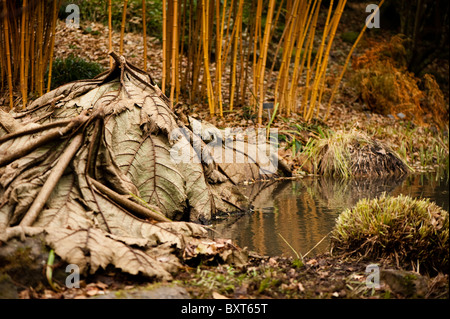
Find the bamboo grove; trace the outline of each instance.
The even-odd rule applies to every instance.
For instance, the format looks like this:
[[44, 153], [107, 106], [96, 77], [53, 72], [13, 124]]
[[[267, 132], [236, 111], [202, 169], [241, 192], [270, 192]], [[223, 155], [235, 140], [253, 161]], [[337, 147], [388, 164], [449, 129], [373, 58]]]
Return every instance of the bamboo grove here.
[[[320, 0], [254, 0], [250, 1], [238, 0], [197, 0], [175, 0], [163, 2], [163, 53], [162, 90], [168, 94], [173, 104], [179, 101], [181, 92], [187, 92], [187, 98], [190, 103], [208, 104], [211, 114], [223, 115], [238, 106], [249, 105], [261, 125], [263, 112], [263, 103], [270, 100], [277, 104], [279, 112], [287, 116], [294, 112], [299, 113], [308, 121], [319, 115], [320, 106], [325, 95], [327, 74], [330, 53], [337, 28], [347, 0], [328, 1], [326, 5]], [[320, 14], [326, 14], [325, 26], [318, 27]]]
[[[51, 65], [53, 60], [55, 32], [57, 13], [61, 0], [24, 0], [20, 1], [2, 0], [0, 25], [2, 31], [0, 37], [0, 55], [1, 91], [8, 90], [8, 102], [12, 109], [14, 104], [13, 96], [13, 90], [19, 90], [25, 107], [29, 95], [39, 96], [50, 90], [51, 81]], [[44, 76], [48, 68], [48, 81], [44, 84]]]
[[[146, 21], [146, 11], [152, 5], [162, 5], [162, 71], [160, 77], [160, 87], [170, 99], [172, 105], [182, 100], [192, 104], [200, 104], [209, 107], [210, 114], [221, 116], [242, 106], [248, 106], [262, 125], [263, 103], [272, 100], [279, 113], [287, 116], [294, 112], [300, 114], [307, 122], [314, 117], [325, 116], [324, 98], [329, 97], [331, 89], [327, 85], [329, 58], [337, 28], [347, 0], [272, 0], [164, 0], [159, 2], [142, 1], [142, 20]], [[13, 91], [20, 92], [24, 106], [29, 96], [39, 96], [50, 88], [53, 51], [57, 13], [61, 4], [61, 0], [0, 0], [2, 9], [0, 45], [1, 92], [8, 90], [9, 102], [13, 108]], [[122, 2], [123, 13], [120, 29], [120, 48], [112, 48], [111, 0], [105, 0], [105, 7], [108, 11], [108, 24], [109, 34], [106, 40], [109, 49], [123, 52], [123, 41], [127, 16], [128, 0]], [[144, 40], [143, 66], [147, 69], [147, 46]], [[146, 23], [143, 23], [143, 39], [146, 39]], [[48, 70], [48, 83], [44, 83], [44, 73]]]

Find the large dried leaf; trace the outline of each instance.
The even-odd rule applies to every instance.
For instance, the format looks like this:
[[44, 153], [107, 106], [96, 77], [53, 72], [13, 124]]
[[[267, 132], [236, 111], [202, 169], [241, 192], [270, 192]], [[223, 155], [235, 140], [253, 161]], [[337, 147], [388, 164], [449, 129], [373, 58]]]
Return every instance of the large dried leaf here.
[[[265, 133], [253, 131], [248, 132], [255, 133], [253, 137], [232, 132], [228, 134], [205, 121], [201, 122], [189, 116], [189, 124], [194, 134], [205, 143], [202, 147], [202, 157], [207, 160], [215, 162], [219, 170], [225, 174], [234, 184], [239, 184], [247, 181], [264, 180], [278, 176], [278, 155], [276, 150], [270, 148], [270, 145], [265, 142]], [[263, 139], [260, 138], [263, 134]]]
[[158, 206], [168, 217], [173, 219], [183, 214], [186, 204], [186, 194], [184, 186], [184, 178], [178, 170], [176, 164], [171, 160], [167, 140], [164, 136], [145, 133], [140, 129], [140, 113], [135, 106], [131, 112], [124, 112], [108, 119], [105, 126], [105, 142], [117, 164], [123, 173], [128, 176], [133, 183], [138, 188], [140, 198], [149, 203]]
[[118, 237], [112, 238], [108, 237], [104, 232], [94, 228], [73, 230], [58, 228], [46, 228], [47, 233], [46, 240], [49, 245], [54, 248], [56, 254], [60, 256], [69, 263], [76, 264], [80, 269], [80, 273], [94, 273], [100, 268], [106, 269], [107, 266], [111, 264], [120, 269], [131, 274], [136, 274], [140, 273], [150, 277], [158, 277], [164, 279], [171, 279], [170, 273], [178, 269], [179, 263], [175, 256], [168, 253], [168, 247], [162, 252], [163, 248], [142, 250], [126, 243], [122, 241]]
[[[148, 74], [127, 63], [124, 58], [115, 56], [116, 62], [114, 68], [94, 79], [69, 83], [36, 99], [26, 111], [13, 116], [1, 114], [0, 177], [0, 236], [4, 242], [11, 236], [31, 234], [44, 230], [48, 244], [67, 262], [77, 264], [82, 271], [92, 273], [111, 264], [125, 272], [168, 279], [179, 266], [179, 256], [213, 255], [218, 253], [225, 260], [244, 260], [242, 253], [233, 253], [233, 246], [210, 243], [207, 249], [202, 249], [207, 233], [202, 226], [188, 222], [168, 222], [169, 218], [173, 220], [187, 220], [199, 223], [208, 223], [217, 211], [228, 212], [245, 209], [249, 203], [234, 185], [244, 180], [263, 178], [271, 175], [261, 170], [262, 165], [257, 159], [240, 166], [223, 164], [210, 152], [211, 132], [218, 130], [209, 124], [204, 132], [196, 132], [183, 124], [179, 117], [172, 112], [167, 99]], [[187, 161], [174, 161], [174, 150], [180, 145], [190, 154]], [[22, 133], [16, 135], [18, 123], [23, 124]], [[10, 154], [22, 154], [17, 159]]]

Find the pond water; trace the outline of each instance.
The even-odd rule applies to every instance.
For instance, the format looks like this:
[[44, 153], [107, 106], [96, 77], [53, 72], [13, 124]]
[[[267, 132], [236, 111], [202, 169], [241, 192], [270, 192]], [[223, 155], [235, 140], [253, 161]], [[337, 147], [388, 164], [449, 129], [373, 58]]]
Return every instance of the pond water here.
[[292, 248], [304, 255], [323, 239], [321, 243], [309, 253], [308, 258], [318, 253], [326, 251], [329, 247], [329, 233], [335, 224], [335, 220], [342, 211], [355, 205], [357, 201], [363, 198], [374, 198], [385, 192], [390, 195], [404, 194], [416, 198], [428, 198], [448, 211], [449, 207], [449, 177], [447, 172], [441, 176], [434, 173], [409, 175], [400, 179], [394, 179], [375, 181], [369, 179], [361, 181], [340, 181], [332, 179], [313, 177], [306, 177], [298, 180], [255, 184], [242, 187], [244, 191], [250, 198], [254, 198], [253, 205], [253, 211], [238, 218], [234, 217], [213, 223], [215, 231], [211, 232], [212, 236], [218, 238], [229, 238], [240, 247], [245, 247], [262, 255], [275, 256], [282, 255], [296, 257]]

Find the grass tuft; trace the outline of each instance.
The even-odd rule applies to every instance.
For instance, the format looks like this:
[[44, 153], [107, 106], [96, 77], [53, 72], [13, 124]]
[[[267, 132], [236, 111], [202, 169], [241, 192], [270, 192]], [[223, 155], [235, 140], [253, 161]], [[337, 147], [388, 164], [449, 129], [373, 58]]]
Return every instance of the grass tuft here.
[[312, 143], [305, 152], [308, 154], [308, 158], [313, 162], [315, 173], [328, 176], [344, 178], [368, 176], [377, 177], [385, 177], [391, 175], [400, 175], [404, 174], [410, 170], [409, 166], [392, 150], [387, 146], [376, 140], [371, 138], [362, 132], [353, 129], [349, 132], [340, 131], [317, 140]]
[[362, 199], [351, 209], [345, 210], [338, 218], [331, 235], [331, 244], [334, 251], [342, 252], [347, 255], [395, 261], [399, 264], [415, 267], [419, 263], [420, 269], [430, 273], [441, 272], [448, 273], [449, 247], [449, 213], [428, 200], [414, 199], [408, 196], [401, 195], [397, 197], [388, 196], [384, 194], [380, 197], [372, 200]]

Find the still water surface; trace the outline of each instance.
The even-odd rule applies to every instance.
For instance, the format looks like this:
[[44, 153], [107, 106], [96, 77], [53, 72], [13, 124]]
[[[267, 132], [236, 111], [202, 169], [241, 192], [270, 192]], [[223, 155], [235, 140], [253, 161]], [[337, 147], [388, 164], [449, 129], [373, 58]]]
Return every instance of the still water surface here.
[[339, 214], [345, 209], [354, 206], [359, 199], [377, 197], [384, 192], [393, 196], [401, 194], [408, 195], [415, 198], [428, 198], [448, 211], [449, 207], [449, 183], [448, 172], [441, 177], [435, 174], [409, 175], [401, 179], [394, 179], [379, 181], [366, 180], [360, 181], [339, 181], [325, 178], [309, 177], [297, 180], [250, 185], [243, 188], [249, 197], [254, 197], [254, 211], [239, 218], [233, 218], [215, 223], [214, 227], [217, 232], [212, 236], [224, 238], [230, 238], [240, 247], [246, 247], [263, 255], [276, 256], [281, 255], [296, 257], [294, 253], [281, 236], [298, 252], [304, 255], [320, 241], [325, 238], [308, 256], [328, 250], [329, 244], [329, 233], [332, 229]]

